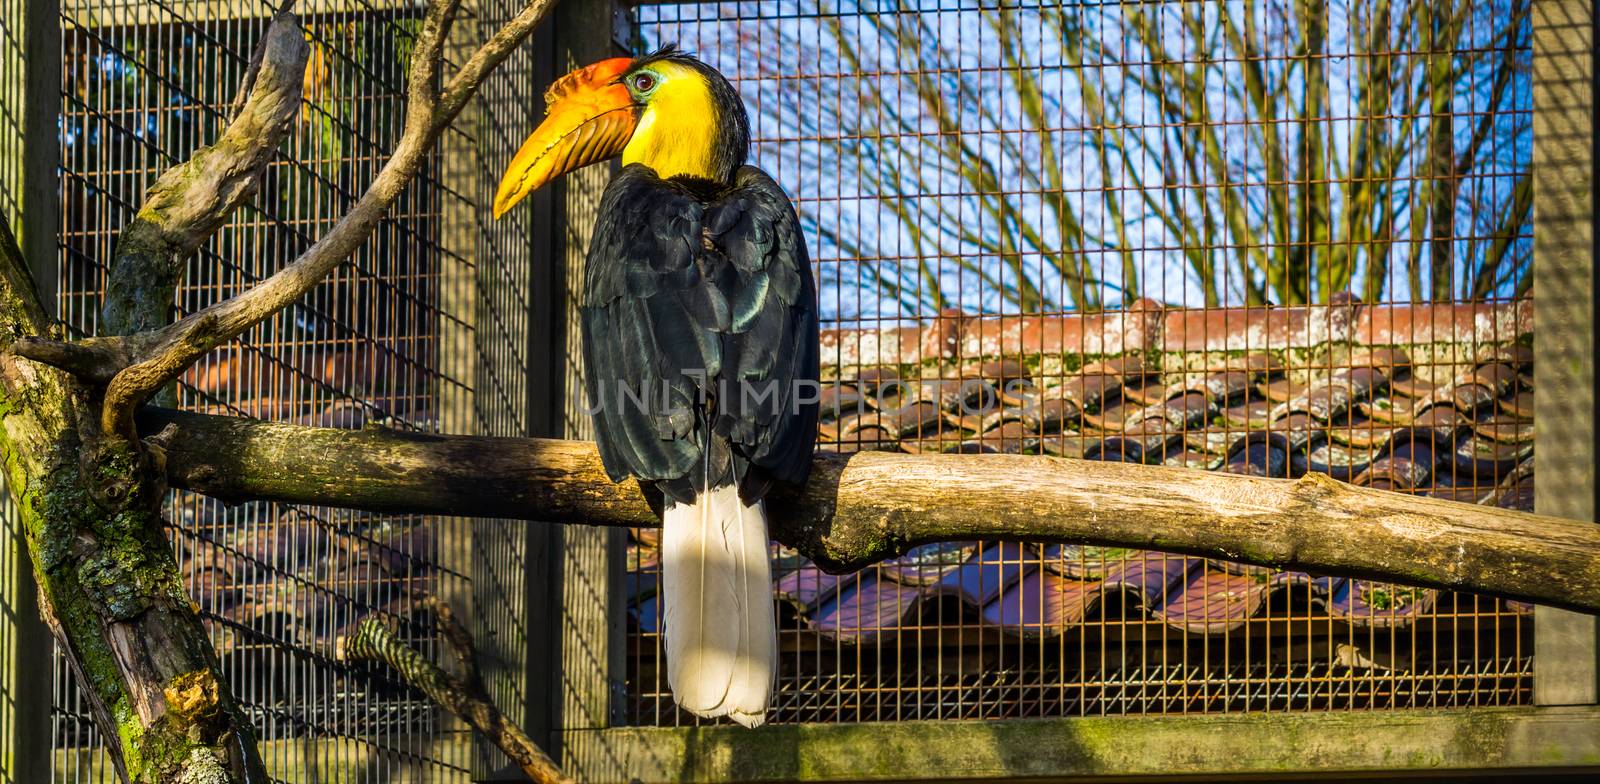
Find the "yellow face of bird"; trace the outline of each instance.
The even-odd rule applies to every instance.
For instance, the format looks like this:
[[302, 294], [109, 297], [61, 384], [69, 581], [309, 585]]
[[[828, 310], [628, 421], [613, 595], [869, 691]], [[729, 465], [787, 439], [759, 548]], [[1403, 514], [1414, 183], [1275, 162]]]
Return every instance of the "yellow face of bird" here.
[[702, 75], [692, 67], [677, 62], [661, 61], [628, 75], [624, 82], [637, 102], [642, 106], [637, 127], [622, 154], [623, 164], [641, 163], [650, 167], [659, 177], [692, 176], [713, 180], [719, 173], [715, 159], [715, 149], [719, 118], [708, 84]]
[[711, 179], [719, 175], [715, 145], [720, 118], [706, 78], [693, 67], [670, 60], [657, 60], [635, 70], [631, 58], [610, 58], [559, 78], [546, 93], [547, 116], [514, 156], [499, 185], [493, 207], [496, 218], [543, 185], [570, 171], [621, 155], [625, 164], [642, 163], [652, 168], [660, 177], [693, 176]]

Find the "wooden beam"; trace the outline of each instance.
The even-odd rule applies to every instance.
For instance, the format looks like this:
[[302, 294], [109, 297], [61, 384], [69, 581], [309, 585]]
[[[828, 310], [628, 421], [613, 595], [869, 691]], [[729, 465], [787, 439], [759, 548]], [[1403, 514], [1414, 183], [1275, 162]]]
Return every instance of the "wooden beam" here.
[[[1533, 4], [1533, 143], [1534, 233], [1533, 292], [1538, 305], [1535, 314], [1535, 441], [1538, 451], [1535, 507], [1538, 513], [1592, 522], [1596, 514], [1597, 423], [1600, 419], [1595, 390], [1596, 314], [1595, 232], [1593, 0], [1540, 0]], [[1538, 704], [1592, 704], [1600, 700], [1600, 626], [1594, 616], [1541, 607], [1536, 611], [1534, 695]]]
[[[199, 23], [248, 19], [265, 19], [271, 16], [273, 8], [281, 5], [281, 0], [270, 3], [240, 3], [235, 0], [192, 0], [179, 6], [142, 0], [62, 0], [61, 8], [65, 18], [61, 22], [62, 28], [108, 28], [180, 22]], [[420, 16], [426, 5], [415, 0], [299, 0], [295, 10], [305, 20], [312, 21], [321, 16]]]
[[[1156, 466], [1023, 455], [914, 455], [864, 451], [852, 456], [818, 454], [804, 492], [780, 491], [768, 498], [774, 537], [834, 571], [853, 570], [928, 542], [973, 540], [1051, 540], [1184, 553], [1269, 566], [1484, 593], [1600, 613], [1600, 528], [1591, 524], [1348, 485], [1319, 474], [1284, 480]], [[147, 412], [145, 430], [176, 427], [164, 454], [171, 484], [229, 500], [259, 499], [390, 512], [468, 515], [620, 527], [658, 526], [660, 519], [635, 481], [615, 484], [606, 476], [593, 443], [536, 439], [435, 436], [378, 429], [344, 431], [156, 410]]]
[[1458, 780], [1535, 770], [1600, 771], [1600, 708], [1485, 708], [1456, 710], [1101, 717], [991, 721], [949, 720], [848, 724], [769, 725], [753, 731], [731, 726], [614, 729], [595, 732], [591, 741], [619, 761], [621, 775], [593, 781], [678, 782], [975, 781], [1014, 779], [1076, 781], [1100, 777], [1197, 777], [1232, 781], [1241, 776], [1315, 776], [1315, 781], [1381, 773], [1386, 781], [1412, 772]]
[[[558, 621], [550, 633], [559, 635], [560, 698], [558, 723], [561, 766], [577, 779], [587, 781], [612, 770], [611, 759], [593, 753], [574, 732], [610, 727], [623, 701], [617, 698], [624, 664], [624, 576], [626, 531], [615, 528], [580, 525], [561, 527], [557, 533], [561, 593], [551, 615]], [[550, 432], [569, 439], [592, 439], [592, 421], [582, 408], [585, 371], [580, 346], [578, 306], [582, 299], [586, 256], [602, 195], [616, 168], [615, 163], [587, 168], [565, 175], [553, 195], [553, 256], [561, 270], [560, 299], [551, 300], [540, 321], [554, 324], [550, 335], [561, 347], [558, 361], [529, 368], [534, 377], [548, 375], [559, 421]], [[612, 32], [617, 5], [614, 0], [590, 0], [560, 6], [552, 26], [556, 50], [549, 74], [551, 79], [604, 58], [625, 54], [614, 46]]]

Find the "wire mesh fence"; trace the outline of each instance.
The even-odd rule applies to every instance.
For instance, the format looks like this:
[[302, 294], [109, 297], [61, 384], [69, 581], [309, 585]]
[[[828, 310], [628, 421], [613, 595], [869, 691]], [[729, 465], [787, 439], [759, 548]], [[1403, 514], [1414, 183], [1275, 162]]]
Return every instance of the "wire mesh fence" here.
[[[27, 769], [26, 736], [17, 730], [38, 722], [42, 712], [38, 708], [38, 657], [24, 652], [31, 637], [43, 633], [35, 612], [36, 600], [30, 578], [32, 565], [25, 545], [23, 519], [12, 499], [9, 479], [0, 478], [0, 542], [4, 543], [0, 558], [0, 629], [0, 646], [8, 662], [0, 676], [0, 761], [0, 784], [15, 784], [37, 775]], [[28, 198], [29, 140], [27, 79], [29, 31], [24, 27], [29, 18], [26, 2], [11, 0], [0, 5], [0, 113], [5, 119], [0, 122], [0, 209], [13, 236], [27, 237], [31, 230], [19, 209]], [[49, 222], [45, 217], [32, 225]]]
[[[472, 554], [463, 552], [469, 528], [494, 529], [493, 524], [257, 503], [229, 507], [197, 495], [175, 492], [169, 506], [170, 532], [182, 572], [217, 647], [223, 668], [259, 734], [268, 770], [281, 781], [465, 781], [472, 763], [466, 731], [379, 665], [345, 665], [332, 660], [333, 641], [362, 618], [375, 613], [396, 617], [403, 637], [430, 654], [438, 651], [429, 618], [414, 607], [422, 594], [456, 597], [506, 586], [474, 586]], [[204, 359], [181, 380], [174, 402], [187, 409], [329, 427], [358, 428], [371, 424], [407, 430], [520, 434], [521, 404], [474, 403], [476, 387], [521, 383], [519, 358], [503, 361], [476, 334], [478, 161], [469, 133], [456, 129], [440, 145], [462, 154], [460, 168], [434, 157], [366, 245], [301, 302]], [[92, 0], [63, 4], [61, 152], [60, 313], [75, 335], [92, 335], [115, 239], [159, 174], [220, 133], [255, 45], [265, 31], [273, 8], [260, 2], [130, 3]], [[241, 209], [192, 261], [176, 304], [181, 315], [217, 302], [268, 276], [325, 233], [374, 178], [401, 133], [406, 65], [423, 9], [414, 3], [299, 3], [310, 52], [301, 107], [286, 147], [269, 166], [258, 197]], [[53, 732], [56, 782], [112, 780], [93, 721], [67, 667], [57, 662]], [[514, 593], [478, 626], [509, 626], [520, 609]], [[483, 539], [477, 555], [492, 565], [508, 559], [504, 543]], [[491, 683], [509, 704], [518, 698], [507, 680], [491, 672]], [[447, 355], [440, 341], [459, 341]]]
[[[739, 88], [751, 113], [754, 159], [787, 188], [800, 210], [819, 275], [824, 331], [822, 449], [1056, 454], [1285, 477], [1313, 471], [1371, 487], [1531, 509], [1532, 440], [1529, 19], [1525, 0], [1279, 2], [980, 2], [965, 0], [796, 0], [758, 3], [648, 3], [634, 9], [639, 51], [674, 42], [717, 67]], [[916, 549], [905, 557], [840, 578], [776, 547], [781, 663], [776, 721], [834, 721], [1500, 705], [1530, 700], [1531, 607], [1491, 599], [1139, 551], [968, 541]], [[666, 691], [656, 533], [636, 531], [629, 552], [628, 719], [641, 725], [688, 724]]]

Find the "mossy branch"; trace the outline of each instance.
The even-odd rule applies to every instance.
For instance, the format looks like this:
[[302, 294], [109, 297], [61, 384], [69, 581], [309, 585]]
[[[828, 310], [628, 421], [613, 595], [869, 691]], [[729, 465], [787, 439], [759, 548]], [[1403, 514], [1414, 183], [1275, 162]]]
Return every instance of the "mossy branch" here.
[[[398, 144], [369, 187], [333, 228], [290, 264], [251, 289], [166, 325], [165, 315], [184, 260], [221, 225], [227, 214], [250, 194], [255, 178], [218, 174], [264, 164], [277, 143], [261, 150], [253, 143], [272, 140], [252, 98], [221, 141], [165, 174], [152, 190], [138, 218], [120, 238], [106, 308], [107, 324], [118, 337], [98, 337], [85, 348], [69, 348], [42, 338], [17, 346], [21, 355], [68, 371], [87, 383], [104, 386], [100, 414], [102, 431], [132, 438], [134, 411], [208, 352], [297, 301], [365, 242], [423, 165], [431, 148], [478, 90], [484, 77], [522, 43], [555, 4], [556, 0], [529, 0], [522, 10], [471, 55], [440, 90], [444, 43], [459, 8], [460, 0], [435, 0], [429, 7], [413, 49], [404, 131]], [[264, 65], [252, 91], [269, 93], [282, 75]], [[253, 126], [257, 131], [233, 139], [233, 128]], [[212, 155], [239, 167], [216, 167], [206, 159]]]
[[[1291, 569], [1493, 595], [1600, 613], [1600, 525], [1354, 486], [1317, 474], [1283, 480], [1156, 466], [1018, 455], [912, 455], [866, 451], [852, 456], [819, 454], [803, 492], [774, 492], [767, 503], [774, 537], [834, 572], [852, 570], [902, 553], [917, 544], [977, 539], [1040, 540], [1157, 550]], [[538, 439], [424, 435], [372, 428], [356, 432], [154, 410], [145, 422], [150, 430], [177, 425], [166, 458], [171, 483], [229, 501], [266, 500], [397, 513], [459, 515], [629, 527], [658, 527], [661, 518], [635, 482], [610, 482], [592, 443]]]
[[133, 411], [205, 354], [297, 301], [364, 244], [425, 162], [431, 148], [477, 90], [488, 70], [504, 60], [544, 17], [556, 0], [530, 0], [525, 9], [471, 57], [441, 95], [437, 88], [445, 40], [460, 0], [441, 0], [430, 7], [414, 48], [406, 118], [401, 139], [367, 190], [332, 229], [286, 267], [249, 290], [190, 315], [143, 338], [136, 361], [121, 369], [106, 387], [101, 424], [109, 432], [132, 432]]
[[258, 192], [265, 169], [285, 140], [300, 109], [305, 70], [310, 50], [297, 19], [290, 13], [277, 14], [256, 53], [258, 66], [248, 80], [252, 84], [240, 110], [218, 139], [162, 173], [146, 194], [135, 219], [119, 233], [110, 267], [101, 328], [102, 335], [127, 335], [168, 325], [176, 288], [190, 257], [219, 230], [231, 214]]

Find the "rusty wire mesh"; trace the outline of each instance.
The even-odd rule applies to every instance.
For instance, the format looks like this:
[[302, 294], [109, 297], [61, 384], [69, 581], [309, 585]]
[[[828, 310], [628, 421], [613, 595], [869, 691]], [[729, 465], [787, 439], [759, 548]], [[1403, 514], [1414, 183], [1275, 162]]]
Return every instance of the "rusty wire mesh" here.
[[[380, 612], [397, 618], [403, 637], [430, 654], [438, 653], [429, 618], [412, 606], [422, 592], [452, 597], [486, 591], [488, 612], [474, 617], [480, 634], [501, 633], [485, 650], [521, 643], [520, 541], [490, 523], [253, 503], [230, 507], [194, 494], [175, 493], [168, 508], [179, 565], [221, 656], [223, 669], [259, 734], [268, 769], [278, 781], [466, 780], [473, 760], [462, 729], [380, 665], [343, 665], [332, 660], [332, 641], [364, 616]], [[476, 229], [488, 170], [501, 156], [458, 127], [447, 135], [436, 154], [363, 249], [298, 304], [206, 358], [183, 379], [175, 403], [187, 409], [331, 427], [383, 426], [428, 431], [522, 434], [524, 366], [505, 333], [524, 329], [510, 277], [481, 273], [476, 260], [487, 256], [506, 268], [524, 267], [529, 248]], [[78, 335], [93, 334], [113, 242], [158, 174], [218, 134], [272, 7], [253, 1], [144, 3], [90, 0], [63, 4], [62, 154], [59, 306], [63, 321]], [[374, 2], [298, 4], [311, 49], [303, 103], [286, 147], [270, 166], [260, 192], [194, 258], [176, 304], [184, 314], [229, 296], [276, 271], [326, 231], [371, 181], [401, 133], [406, 62], [422, 13], [417, 4]], [[113, 781], [84, 699], [58, 656], [54, 708], [55, 781]], [[504, 705], [521, 701], [516, 679], [492, 669], [486, 675]], [[506, 16], [508, 3], [485, 3], [460, 29], [475, 30]], [[497, 334], [480, 336], [473, 325], [481, 294], [485, 311], [499, 314]], [[489, 85], [486, 103], [506, 108], [512, 83], [503, 77]], [[482, 531], [471, 554], [460, 552], [466, 527]], [[526, 55], [507, 63], [507, 73], [527, 75]]]
[[[973, 0], [785, 0], [759, 3], [647, 3], [634, 9], [639, 51], [674, 42], [716, 66], [739, 88], [751, 113], [755, 160], [787, 188], [801, 212], [820, 283], [824, 333], [823, 449], [1039, 453], [1284, 477], [1317, 471], [1368, 486], [1518, 508], [1532, 507], [1529, 28], [1527, 0], [1405, 4], [1384, 1], [980, 2]], [[776, 721], [796, 722], [1506, 705], [1530, 700], [1531, 607], [1491, 599], [1122, 549], [966, 542], [931, 547], [842, 578], [775, 547], [781, 665]], [[666, 689], [655, 533], [636, 531], [629, 553], [628, 720], [641, 725], [690, 724]]]

